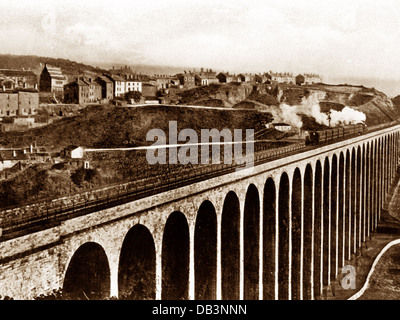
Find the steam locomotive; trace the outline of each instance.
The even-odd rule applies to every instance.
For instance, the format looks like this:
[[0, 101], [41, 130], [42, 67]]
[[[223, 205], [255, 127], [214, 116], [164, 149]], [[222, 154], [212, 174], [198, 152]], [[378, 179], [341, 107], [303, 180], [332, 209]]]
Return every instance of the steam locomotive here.
[[306, 145], [314, 145], [327, 143], [335, 140], [343, 138], [348, 136], [355, 135], [363, 133], [366, 129], [366, 125], [362, 123], [351, 125], [333, 128], [328, 129], [320, 131], [310, 131], [308, 136], [306, 138]]

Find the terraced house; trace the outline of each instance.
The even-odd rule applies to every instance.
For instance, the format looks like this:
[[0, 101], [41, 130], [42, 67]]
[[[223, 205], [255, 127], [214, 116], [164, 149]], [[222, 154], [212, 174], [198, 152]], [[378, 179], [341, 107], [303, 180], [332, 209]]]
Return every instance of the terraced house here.
[[126, 81], [123, 77], [118, 75], [113, 74], [111, 75], [107, 75], [108, 78], [112, 81], [113, 81], [114, 93], [114, 97], [120, 97], [124, 95], [126, 91]]
[[133, 91], [143, 92], [142, 91], [142, 82], [137, 75], [133, 74], [128, 74], [126, 75], [125, 90], [126, 92]]
[[216, 72], [213, 72], [212, 69], [207, 69], [201, 68], [200, 72], [196, 72], [195, 77], [195, 82], [197, 86], [206, 86], [212, 84], [219, 83], [219, 79], [216, 76]]
[[107, 77], [103, 75], [96, 77], [96, 82], [100, 84], [102, 92], [101, 97], [104, 100], [108, 101], [112, 99], [113, 99], [114, 94], [114, 90], [113, 81], [111, 80]]
[[95, 81], [91, 79], [83, 79], [79, 78], [74, 81], [67, 84], [64, 89], [64, 101], [67, 103], [71, 103], [82, 104], [98, 102], [102, 99], [102, 88], [100, 84]]

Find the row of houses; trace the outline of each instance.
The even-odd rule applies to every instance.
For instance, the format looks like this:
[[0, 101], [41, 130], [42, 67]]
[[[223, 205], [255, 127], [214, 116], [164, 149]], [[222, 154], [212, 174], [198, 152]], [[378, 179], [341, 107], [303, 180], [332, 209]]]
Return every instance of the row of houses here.
[[136, 91], [141, 93], [142, 96], [150, 98], [155, 97], [157, 89], [152, 83], [145, 83], [135, 78], [131, 77], [127, 78], [117, 75], [104, 74], [95, 78], [82, 75], [75, 80], [65, 85], [64, 86], [64, 102], [69, 103], [76, 103], [81, 104], [99, 102], [106, 102], [112, 99], [125, 96], [124, 95], [128, 92]]
[[[75, 79], [69, 82], [67, 78], [59, 67], [45, 64], [38, 80], [35, 74], [30, 70], [0, 69], [0, 91], [5, 92], [20, 89], [36, 89], [41, 92], [45, 92], [64, 97], [64, 102], [81, 104], [108, 101], [115, 98], [122, 97], [128, 92], [133, 91], [140, 92], [143, 97], [154, 98], [158, 91], [166, 92], [170, 88], [188, 89], [198, 86], [204, 86], [221, 83], [272, 83], [303, 84], [312, 84], [323, 82], [318, 74], [302, 74], [295, 76], [291, 73], [279, 73], [270, 71], [262, 74], [242, 73], [236, 75], [228, 72], [216, 72], [211, 69], [200, 68], [200, 70], [186, 71], [173, 75], [155, 75], [151, 76], [138, 74], [128, 67], [110, 70], [105, 74], [99, 74], [88, 72], [84, 72]], [[13, 106], [6, 108], [2, 108], [5, 113], [21, 112]]]
[[16, 69], [0, 69], [0, 88], [2, 91], [9, 90], [14, 90], [19, 88], [26, 89], [38, 89], [38, 83], [36, 74], [29, 70], [21, 69], [22, 70]]
[[177, 75], [181, 83], [187, 87], [193, 86], [208, 85], [214, 83], [264, 83], [271, 84], [275, 83], [282, 84], [297, 84], [301, 82], [300, 84], [314, 84], [322, 82], [322, 78], [316, 74], [300, 74], [294, 77], [293, 73], [276, 73], [271, 71], [267, 73], [260, 74], [242, 73], [238, 74], [238, 75], [227, 72], [221, 72], [217, 74], [214, 72], [204, 72], [202, 68], [200, 72], [186, 72]]
[[320, 83], [322, 82], [322, 78], [320, 75], [316, 74], [305, 73], [294, 76], [293, 73], [276, 73], [271, 71], [267, 74], [269, 75], [272, 82], [281, 83], [293, 84], [297, 84], [299, 85], [303, 84], [307, 85]]
[[299, 85], [306, 84], [304, 85], [309, 85], [319, 83], [323, 82], [322, 81], [321, 75], [309, 73], [303, 73], [305, 74], [300, 74], [295, 77], [295, 83]]

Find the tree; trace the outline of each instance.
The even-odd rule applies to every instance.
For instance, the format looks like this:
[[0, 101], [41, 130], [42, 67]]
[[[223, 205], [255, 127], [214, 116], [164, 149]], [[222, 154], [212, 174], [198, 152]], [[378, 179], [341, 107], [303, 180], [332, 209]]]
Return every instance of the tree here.
[[86, 170], [82, 167], [78, 169], [71, 175], [72, 182], [73, 181], [76, 185], [81, 186], [81, 185], [84, 181], [86, 176]]
[[136, 103], [140, 101], [142, 96], [141, 92], [137, 91], [130, 91], [125, 94], [126, 101], [127, 100], [129, 102], [133, 100]]

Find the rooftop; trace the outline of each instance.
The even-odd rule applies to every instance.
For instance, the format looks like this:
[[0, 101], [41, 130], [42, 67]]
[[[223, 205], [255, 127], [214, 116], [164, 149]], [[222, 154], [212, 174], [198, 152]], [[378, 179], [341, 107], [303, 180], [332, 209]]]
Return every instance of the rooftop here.
[[114, 81], [118, 81], [125, 82], [126, 80], [122, 77], [118, 75], [110, 75], [110, 76]]
[[65, 80], [66, 78], [62, 73], [61, 69], [58, 67], [53, 66], [49, 65], [46, 64], [45, 67], [49, 73], [51, 77], [56, 79]]
[[112, 83], [112, 81], [107, 77], [103, 75], [99, 76], [97, 78], [102, 80], [103, 81], [108, 83]]

